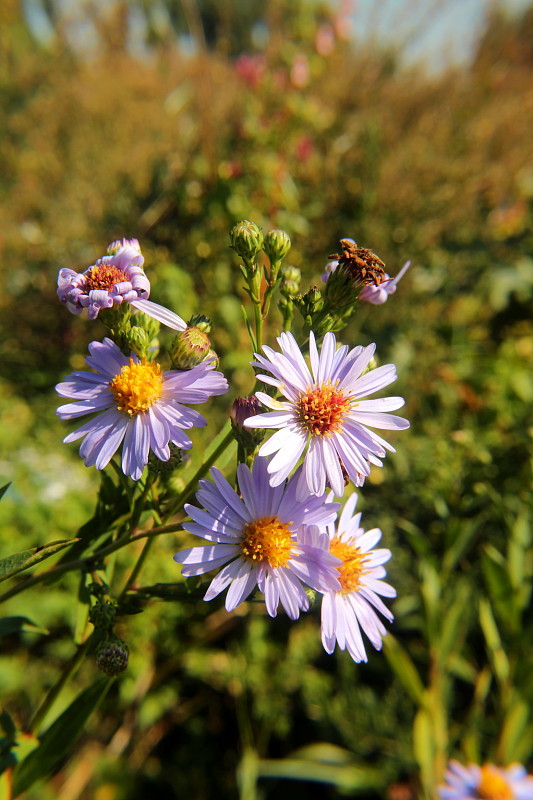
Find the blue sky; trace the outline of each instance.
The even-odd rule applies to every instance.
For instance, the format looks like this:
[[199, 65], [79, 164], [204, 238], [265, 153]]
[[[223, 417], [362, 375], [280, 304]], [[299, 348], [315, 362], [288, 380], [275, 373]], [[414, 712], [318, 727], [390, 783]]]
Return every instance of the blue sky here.
[[[374, 38], [379, 41], [395, 42], [404, 46], [402, 50], [408, 63], [423, 61], [432, 72], [451, 64], [467, 63], [472, 54], [474, 44], [490, 8], [497, 6], [512, 14], [529, 6], [531, 0], [456, 0], [351, 0], [352, 9], [352, 30], [355, 38]], [[92, 26], [88, 21], [86, 0], [61, 0], [66, 20], [72, 23], [69, 28], [79, 47], [87, 53], [97, 44]], [[23, 0], [29, 21], [39, 37], [45, 39], [53, 33], [47, 27], [40, 0]], [[113, 0], [91, 0], [92, 6], [101, 6], [103, 14]], [[340, 0], [331, 0], [334, 6], [339, 4]]]
[[353, 31], [355, 36], [374, 36], [379, 40], [406, 42], [404, 53], [409, 62], [423, 60], [434, 72], [451, 63], [456, 64], [465, 63], [470, 59], [477, 36], [482, 28], [487, 14], [492, 7], [499, 7], [511, 14], [527, 8], [531, 0], [502, 0], [498, 3], [493, 0], [354, 0]]

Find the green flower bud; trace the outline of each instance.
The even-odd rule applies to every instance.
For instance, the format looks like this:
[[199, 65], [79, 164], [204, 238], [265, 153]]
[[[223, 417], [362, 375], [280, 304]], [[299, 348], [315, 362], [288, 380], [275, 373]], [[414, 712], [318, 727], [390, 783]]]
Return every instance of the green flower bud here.
[[173, 369], [184, 370], [191, 369], [203, 361], [212, 353], [210, 340], [207, 334], [203, 331], [196, 327], [189, 327], [177, 334], [172, 344], [170, 351], [170, 356]]
[[116, 605], [107, 601], [103, 602], [99, 601], [89, 610], [89, 621], [93, 624], [96, 629], [100, 629], [105, 631], [109, 631], [115, 623], [117, 612]]
[[147, 332], [144, 328], [137, 326], [132, 326], [129, 332], [126, 334], [125, 339], [127, 346], [139, 356], [142, 357], [147, 355], [151, 340]]
[[96, 653], [96, 664], [99, 670], [109, 677], [114, 677], [124, 672], [128, 666], [129, 650], [128, 645], [113, 633], [98, 645]]
[[230, 232], [230, 245], [242, 259], [251, 260], [255, 258], [262, 248], [263, 242], [263, 234], [256, 224], [247, 220], [243, 220], [235, 225]]
[[281, 268], [282, 283], [281, 281], [280, 291], [281, 295], [286, 298], [293, 298], [298, 295], [301, 277], [301, 273], [299, 269], [293, 266], [287, 266]]
[[308, 291], [303, 297], [303, 301], [306, 307], [308, 314], [312, 314], [318, 311], [322, 308], [323, 304], [323, 298], [322, 293], [317, 286], [312, 286]]
[[271, 263], [281, 261], [287, 254], [291, 246], [291, 241], [289, 235], [283, 230], [276, 229], [268, 232], [264, 239], [263, 248]]
[[204, 315], [200, 314], [196, 314], [189, 320], [188, 325], [190, 327], [195, 327], [204, 332], [205, 333], [209, 334], [211, 330], [212, 324], [210, 318]]
[[161, 461], [151, 450], [148, 460], [148, 468], [152, 473], [164, 476], [169, 474], [175, 470], [181, 463], [183, 459], [182, 450], [171, 442], [168, 444], [170, 451], [170, 458], [166, 461]]

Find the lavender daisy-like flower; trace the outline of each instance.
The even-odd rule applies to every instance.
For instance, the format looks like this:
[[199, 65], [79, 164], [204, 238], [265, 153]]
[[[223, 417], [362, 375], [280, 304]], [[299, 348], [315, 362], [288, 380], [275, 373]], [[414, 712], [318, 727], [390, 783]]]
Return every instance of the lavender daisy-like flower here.
[[445, 783], [437, 787], [438, 796], [443, 800], [533, 800], [533, 775], [528, 775], [525, 768], [517, 763], [513, 764], [506, 768], [500, 768], [488, 763], [481, 766], [470, 764], [466, 767], [454, 760], [450, 760], [445, 776]]
[[120, 242], [112, 242], [108, 249], [108, 254], [99, 259], [84, 272], [78, 273], [68, 267], [59, 270], [57, 294], [59, 299], [73, 314], [79, 314], [86, 308], [89, 319], [96, 319], [100, 311], [126, 303], [156, 319], [171, 328], [180, 331], [185, 330], [186, 324], [183, 319], [164, 307], [149, 300], [150, 283], [143, 269], [144, 259], [137, 240], [124, 239]]
[[370, 428], [401, 430], [409, 427], [409, 421], [388, 413], [405, 405], [402, 397], [363, 399], [393, 382], [397, 378], [394, 364], [382, 366], [363, 374], [375, 351], [375, 344], [350, 350], [346, 345], [337, 348], [334, 333], [326, 333], [319, 356], [313, 333], [310, 333], [310, 370], [292, 334], [285, 331], [278, 339], [281, 354], [264, 345], [265, 358], [257, 353], [253, 365], [267, 370], [271, 375], [257, 375], [259, 379], [276, 387], [287, 400], [279, 401], [262, 392], [257, 392], [256, 397], [272, 411], [254, 416], [244, 422], [245, 427], [279, 429], [260, 449], [259, 454], [266, 457], [275, 453], [268, 466], [271, 485], [276, 486], [283, 482], [291, 472], [306, 448], [298, 489], [299, 498], [307, 492], [321, 495], [328, 483], [338, 497], [343, 495], [346, 475], [358, 486], [370, 472], [369, 462], [382, 467], [381, 457], [395, 449]]
[[394, 618], [379, 596], [396, 597], [395, 589], [382, 580], [387, 574], [383, 566], [390, 558], [392, 553], [387, 549], [374, 549], [381, 538], [381, 531], [377, 528], [365, 532], [360, 524], [361, 514], [353, 515], [357, 501], [357, 494], [352, 494], [346, 503], [337, 524], [329, 523], [327, 533], [317, 535], [316, 531], [308, 534], [306, 540], [322, 546], [339, 559], [341, 563], [338, 568], [340, 585], [338, 590], [324, 593], [321, 609], [321, 633], [323, 646], [328, 653], [333, 653], [336, 643], [342, 651], [346, 649], [355, 662], [368, 661], [361, 631], [365, 633], [375, 649], [380, 650], [386, 631], [378, 616], [377, 611], [390, 621]]
[[106, 338], [103, 342], [92, 342], [89, 346], [90, 356], [84, 360], [95, 372], [82, 371], [73, 373], [55, 387], [59, 395], [75, 401], [59, 407], [56, 412], [62, 420], [68, 420], [90, 414], [98, 414], [62, 440], [66, 443], [85, 437], [79, 451], [87, 466], [105, 467], [123, 442], [122, 457], [122, 471], [135, 480], [140, 479], [151, 449], [159, 460], [166, 461], [170, 458], [169, 442], [182, 449], [189, 449], [193, 444], [184, 430], [196, 426], [202, 427], [207, 424], [200, 413], [182, 404], [205, 402], [210, 396], [225, 393], [228, 388], [227, 381], [221, 372], [215, 371], [212, 363], [205, 361], [192, 369], [184, 371], [171, 370], [163, 372], [159, 364], [139, 359], [134, 353], [128, 359], [112, 340]]
[[308, 610], [309, 602], [302, 583], [320, 591], [336, 590], [339, 586], [336, 558], [321, 547], [302, 542], [309, 525], [322, 529], [335, 518], [338, 504], [327, 502], [325, 496], [308, 496], [304, 501], [296, 498], [296, 479], [290, 480], [286, 485], [273, 487], [269, 483], [265, 459], [257, 457], [251, 471], [244, 463], [238, 466], [237, 474], [241, 497], [237, 494], [216, 468], [211, 469], [213, 481], [201, 480], [197, 498], [204, 508], [186, 505], [185, 509], [194, 521], [185, 526], [188, 531], [208, 541], [208, 545], [182, 550], [173, 559], [184, 565], [181, 573], [185, 576], [200, 575], [219, 567], [224, 567], [212, 581], [203, 600], [210, 601], [228, 587], [225, 606], [229, 612], [246, 599], [256, 586], [264, 593], [267, 612], [272, 617], [276, 616], [279, 602], [292, 620], [298, 618], [300, 610]]

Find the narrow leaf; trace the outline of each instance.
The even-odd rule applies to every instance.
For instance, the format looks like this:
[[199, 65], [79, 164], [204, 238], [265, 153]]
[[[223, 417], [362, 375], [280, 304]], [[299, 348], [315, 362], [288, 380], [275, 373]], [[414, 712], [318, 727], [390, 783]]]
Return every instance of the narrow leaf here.
[[395, 638], [391, 634], [387, 634], [383, 641], [383, 650], [389, 664], [413, 700], [418, 705], [422, 705], [424, 698], [424, 686], [416, 667], [408, 654]]
[[49, 634], [48, 630], [39, 626], [26, 617], [22, 616], [11, 616], [0, 619], [0, 636], [3, 636], [15, 633], [27, 632], [36, 633]]
[[38, 780], [44, 777], [54, 769], [70, 747], [77, 740], [90, 716], [102, 700], [112, 683], [112, 679], [106, 678], [99, 680], [83, 691], [55, 721], [42, 736], [38, 747], [29, 754], [27, 758], [18, 765], [14, 773], [14, 787], [13, 798], [17, 797], [24, 792]]
[[4, 485], [5, 486], [0, 487], [0, 501], [4, 495], [11, 484], [11, 482], [8, 483]]
[[0, 582], [21, 572], [37, 564], [78, 541], [77, 537], [69, 540], [58, 540], [51, 543], [14, 554], [0, 560]]

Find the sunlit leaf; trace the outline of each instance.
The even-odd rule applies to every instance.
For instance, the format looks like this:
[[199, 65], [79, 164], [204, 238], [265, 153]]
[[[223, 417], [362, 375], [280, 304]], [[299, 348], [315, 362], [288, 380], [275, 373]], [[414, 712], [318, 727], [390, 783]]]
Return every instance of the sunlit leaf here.
[[0, 582], [38, 564], [44, 560], [77, 542], [77, 538], [66, 540], [60, 540], [11, 555], [0, 560]]

